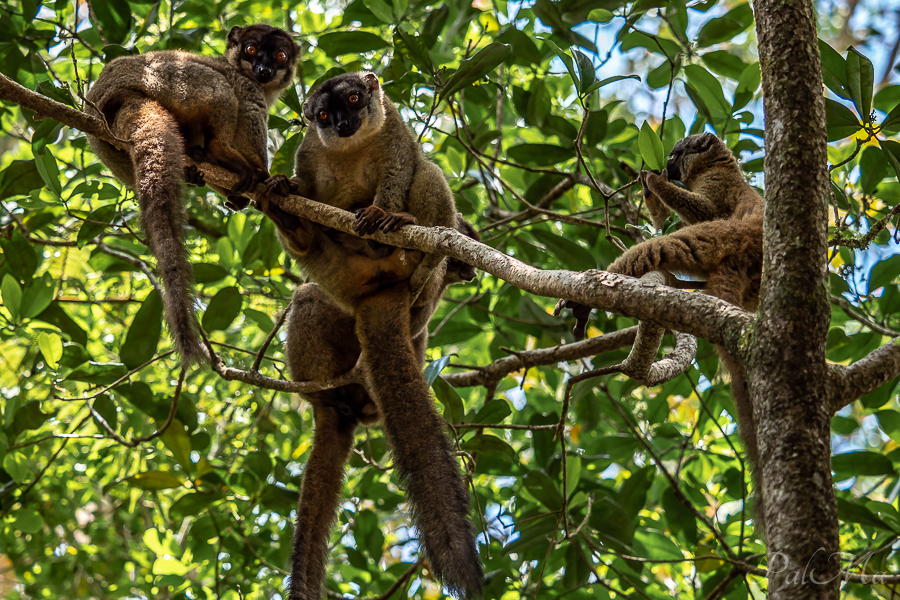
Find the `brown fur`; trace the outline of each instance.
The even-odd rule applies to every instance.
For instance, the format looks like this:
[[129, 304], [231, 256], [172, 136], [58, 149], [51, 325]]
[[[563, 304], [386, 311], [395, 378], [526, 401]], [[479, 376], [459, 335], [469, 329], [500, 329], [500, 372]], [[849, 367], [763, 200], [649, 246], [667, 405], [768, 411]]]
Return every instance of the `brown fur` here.
[[[240, 174], [239, 188], [226, 193], [238, 195], [268, 175], [266, 154], [268, 106], [275, 102], [278, 93], [292, 81], [296, 47], [286, 32], [264, 25], [232, 28], [225, 57], [206, 57], [179, 51], [163, 51], [118, 58], [108, 63], [88, 93], [88, 113], [103, 114], [116, 137], [132, 141], [131, 152], [123, 152], [103, 140], [87, 135], [93, 150], [125, 185], [136, 188], [141, 212], [141, 222], [157, 260], [165, 288], [165, 314], [174, 342], [185, 363], [201, 357], [192, 286], [192, 271], [183, 244], [184, 209], [180, 179], [185, 175], [185, 138], [193, 147], [192, 153]], [[253, 67], [240, 53], [248, 42], [276, 45], [290, 56], [271, 81], [261, 85], [254, 76]], [[202, 181], [195, 171], [188, 173], [190, 179]]]
[[[707, 293], [750, 311], [757, 310], [761, 280], [763, 233], [763, 200], [746, 181], [736, 160], [726, 145], [714, 134], [704, 133], [683, 139], [675, 145], [665, 172], [642, 171], [641, 176], [648, 208], [655, 226], [661, 229], [670, 209], [675, 210], [686, 226], [676, 232], [646, 241], [629, 249], [607, 269], [611, 272], [638, 277], [655, 270], [686, 274], [706, 280]], [[755, 420], [743, 366], [720, 347], [716, 347], [731, 377], [731, 384], [742, 440], [751, 464], [757, 474], [758, 448]], [[589, 311], [582, 310], [577, 326], [583, 330]], [[674, 185], [670, 180], [681, 180], [688, 189]], [[577, 308], [576, 303], [561, 300], [567, 308]], [[757, 509], [758, 519], [763, 512]]]
[[[479, 595], [481, 589], [482, 571], [469, 514], [469, 497], [445, 432], [435, 421], [433, 402], [420, 367], [424, 348], [423, 331], [443, 293], [448, 274], [448, 261], [442, 257], [389, 247], [343, 234], [287, 213], [278, 206], [277, 196], [294, 193], [343, 209], [357, 211], [356, 229], [363, 235], [379, 227], [386, 232], [414, 222], [424, 226], [457, 227], [454, 200], [441, 170], [427, 159], [372, 73], [356, 73], [339, 76], [322, 84], [308, 99], [303, 112], [313, 122], [296, 155], [295, 178], [272, 177], [258, 207], [275, 222], [284, 246], [311, 280], [350, 316], [355, 317], [355, 332], [362, 350], [362, 362], [375, 406], [384, 417], [385, 432], [397, 466], [408, 485], [407, 495], [422, 545], [435, 575], [459, 597]], [[309, 538], [300, 538], [293, 564], [291, 600], [318, 600], [326, 551]], [[301, 503], [333, 501], [318, 499], [319, 485], [305, 483]], [[365, 417], [355, 400], [346, 402], [354, 425]], [[324, 495], [342, 475], [335, 469], [320, 486]], [[308, 346], [300, 355], [329, 355], [323, 348]], [[428, 448], [427, 459], [409, 454], [421, 451], [414, 438]], [[330, 532], [331, 522], [320, 520], [317, 525]], [[415, 300], [409, 295], [412, 288], [421, 291]]]
[[[687, 226], [673, 233], [644, 242], [628, 250], [609, 267], [609, 271], [637, 277], [654, 270], [684, 273], [706, 279], [706, 287], [709, 294], [754, 312], [758, 306], [762, 267], [763, 199], [746, 181], [734, 156], [721, 140], [712, 133], [689, 136], [675, 145], [666, 170], [661, 174], [645, 171], [641, 173], [642, 182], [661, 203], [677, 212]], [[754, 467], [759, 463], [755, 421], [743, 367], [721, 347], [716, 347], [731, 377], [731, 384], [742, 438], [749, 460]], [[670, 179], [683, 181], [687, 190], [670, 183]]]
[[[378, 408], [364, 387], [356, 383], [330, 390], [302, 395], [313, 405], [315, 422], [314, 446], [305, 469], [292, 556], [291, 599], [319, 598], [326, 571], [329, 538], [339, 506], [343, 470], [353, 445], [353, 435], [358, 424], [369, 425], [382, 419]], [[298, 381], [329, 381], [351, 369], [360, 357], [361, 348], [355, 332], [356, 319], [327, 296], [317, 284], [305, 284], [295, 291], [288, 322], [288, 334], [285, 353], [292, 378]], [[475, 275], [474, 269], [465, 263], [451, 261], [444, 280], [444, 288], [452, 283], [471, 280]], [[421, 370], [424, 363], [428, 329], [423, 328], [420, 332], [410, 331], [416, 370]], [[437, 307], [440, 297], [422, 311], [429, 319]], [[474, 231], [466, 223], [464, 232], [474, 236]], [[395, 343], [405, 347], [401, 339]]]

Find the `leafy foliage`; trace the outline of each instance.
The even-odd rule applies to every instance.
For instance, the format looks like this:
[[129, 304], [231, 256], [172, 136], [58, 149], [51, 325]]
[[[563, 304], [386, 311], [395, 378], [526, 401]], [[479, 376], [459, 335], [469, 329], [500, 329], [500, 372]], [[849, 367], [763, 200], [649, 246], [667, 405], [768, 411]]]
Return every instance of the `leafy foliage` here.
[[[162, 330], [161, 303], [150, 277], [153, 261], [137, 223], [135, 195], [110, 177], [78, 132], [4, 103], [0, 163], [0, 393], [4, 402], [0, 430], [0, 562], [13, 565], [0, 589], [9, 598], [280, 598], [291, 545], [292, 517], [311, 440], [311, 411], [297, 397], [221, 378], [207, 368], [188, 371], [178, 394], [179, 365]], [[482, 230], [483, 241], [539, 268], [580, 270], [607, 266], [625, 246], [644, 240], [638, 170], [661, 168], [674, 143], [685, 135], [712, 129], [743, 157], [748, 175], [763, 170], [761, 90], [750, 3], [538, 0], [532, 3], [382, 0], [298, 4], [289, 11], [270, 1], [169, 3], [117, 0], [77, 3], [18, 0], [0, 5], [0, 72], [72, 107], [81, 107], [79, 88], [96, 77], [105, 62], [125, 53], [170, 48], [221, 53], [228, 28], [254, 19], [292, 28], [303, 48], [297, 86], [286, 93], [272, 118], [273, 172], [289, 172], [304, 129], [298, 124], [303, 96], [320, 81], [341, 72], [374, 68], [456, 190], [458, 208]], [[566, 321], [549, 315], [553, 300], [531, 297], [488, 275], [453, 289], [432, 323], [430, 374], [435, 394], [469, 467], [486, 571], [486, 598], [591, 598], [761, 595], [767, 581], [755, 576], [731, 579], [726, 546], [755, 566], [766, 552], [749, 510], [753, 487], [734, 429], [735, 411], [712, 348], [704, 342], [687, 374], [650, 390], [625, 377], [609, 376], [575, 385], [568, 414], [560, 415], [567, 374], [581, 371], [579, 363], [543, 365], [509, 374], [492, 387], [455, 388], [436, 376], [571, 339]], [[836, 303], [827, 345], [830, 361], [855, 361], [900, 330], [896, 214], [900, 193], [900, 85], [877, 85], [867, 47], [836, 51], [823, 30], [822, 55], [834, 206], [831, 286]], [[249, 370], [297, 281], [269, 223], [256, 212], [230, 214], [213, 193], [188, 192], [189, 247], [200, 297], [202, 326], [229, 366]], [[425, 569], [410, 569], [418, 551], [383, 436], [376, 428], [359, 432], [333, 546], [329, 591], [349, 597], [378, 597], [400, 579], [405, 596], [435, 599], [441, 591]], [[900, 569], [890, 547], [900, 533], [897, 498], [900, 452], [900, 407], [895, 379], [839, 413], [832, 422], [843, 549], [852, 557], [877, 547], [865, 566], [871, 572]], [[634, 324], [615, 315], [598, 314], [589, 333], [596, 338]], [[277, 339], [262, 360], [262, 374], [286, 378]], [[848, 596], [869, 598], [891, 592], [849, 583]], [[616, 363], [627, 351], [620, 350], [585, 359], [597, 367]], [[582, 217], [560, 221], [526, 210], [531, 205]], [[610, 195], [568, 175], [588, 172]], [[567, 434], [554, 437], [562, 415]]]

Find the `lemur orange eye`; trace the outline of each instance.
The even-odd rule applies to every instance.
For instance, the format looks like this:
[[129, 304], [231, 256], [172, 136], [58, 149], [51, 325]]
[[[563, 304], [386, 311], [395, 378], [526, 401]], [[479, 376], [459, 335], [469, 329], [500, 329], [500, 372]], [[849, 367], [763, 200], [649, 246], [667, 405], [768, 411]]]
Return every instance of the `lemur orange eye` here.
[[245, 48], [245, 53], [250, 56], [255, 56], [257, 53], [257, 47], [253, 44], [248, 44]]
[[355, 104], [359, 102], [359, 96], [356, 94], [351, 94], [348, 99], [349, 104]]
[[327, 119], [329, 115], [327, 111], [321, 110], [318, 114], [318, 118], [323, 121], [327, 120]]
[[281, 51], [277, 53], [275, 57], [278, 62], [285, 62], [288, 58], [286, 53], [282, 51]]

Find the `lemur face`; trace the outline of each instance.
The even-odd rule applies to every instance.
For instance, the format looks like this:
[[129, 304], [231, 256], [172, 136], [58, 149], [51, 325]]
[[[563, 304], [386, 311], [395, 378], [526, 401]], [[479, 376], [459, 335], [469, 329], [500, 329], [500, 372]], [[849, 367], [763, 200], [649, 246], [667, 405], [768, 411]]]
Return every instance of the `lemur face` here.
[[383, 93], [375, 74], [361, 72], [340, 75], [324, 82], [309, 98], [304, 106], [304, 115], [314, 126], [314, 130], [326, 146], [348, 149], [379, 131], [384, 121]]
[[282, 30], [263, 24], [255, 24], [245, 27], [234, 27], [229, 34], [226, 55], [231, 63], [238, 67], [242, 73], [256, 81], [260, 85], [266, 87], [272, 85], [281, 89], [289, 84], [292, 78], [297, 54], [297, 47], [290, 36]]
[[711, 133], [704, 133], [690, 136], [676, 143], [670, 155], [670, 159], [667, 163], [666, 169], [669, 180], [676, 180], [684, 182], [701, 172], [713, 163], [725, 158], [733, 160], [731, 153], [722, 141], [715, 135]]

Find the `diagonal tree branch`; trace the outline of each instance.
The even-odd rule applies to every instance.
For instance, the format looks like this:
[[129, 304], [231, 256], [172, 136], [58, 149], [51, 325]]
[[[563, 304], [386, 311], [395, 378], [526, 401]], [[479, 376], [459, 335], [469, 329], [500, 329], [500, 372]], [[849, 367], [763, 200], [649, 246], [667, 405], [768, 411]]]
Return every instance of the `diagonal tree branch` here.
[[829, 364], [829, 376], [831, 381], [832, 401], [832, 411], [837, 411], [862, 396], [872, 391], [900, 374], [900, 338], [895, 338], [888, 343], [876, 349], [863, 358], [848, 366]]

